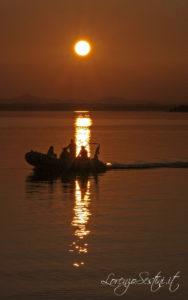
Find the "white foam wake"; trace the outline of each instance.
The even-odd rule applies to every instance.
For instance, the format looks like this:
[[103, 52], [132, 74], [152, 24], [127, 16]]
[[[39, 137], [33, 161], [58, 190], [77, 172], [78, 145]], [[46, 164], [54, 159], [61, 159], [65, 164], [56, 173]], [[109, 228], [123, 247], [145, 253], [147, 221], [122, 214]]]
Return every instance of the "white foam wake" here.
[[106, 165], [108, 170], [109, 169], [145, 169], [164, 168], [188, 168], [188, 159], [184, 160], [180, 160], [168, 161], [163, 161], [145, 162], [137, 162], [119, 163], [115, 162], [107, 163]]

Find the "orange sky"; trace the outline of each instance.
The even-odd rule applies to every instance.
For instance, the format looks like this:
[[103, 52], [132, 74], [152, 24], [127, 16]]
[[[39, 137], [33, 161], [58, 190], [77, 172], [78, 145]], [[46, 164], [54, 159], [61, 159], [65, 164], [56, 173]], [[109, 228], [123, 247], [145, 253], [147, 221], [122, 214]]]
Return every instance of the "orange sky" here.
[[[1, 39], [0, 54], [0, 97], [8, 97], [17, 96], [28, 93], [37, 96], [64, 98], [84, 98], [90, 100], [108, 96], [118, 96], [139, 101], [176, 102], [188, 102], [188, 21], [188, 0], [182, 0], [65, 0], [0, 0], [0, 35]], [[92, 44], [93, 48], [91, 54], [86, 58], [80, 58], [73, 53], [73, 46], [76, 41], [83, 38], [88, 39]]]

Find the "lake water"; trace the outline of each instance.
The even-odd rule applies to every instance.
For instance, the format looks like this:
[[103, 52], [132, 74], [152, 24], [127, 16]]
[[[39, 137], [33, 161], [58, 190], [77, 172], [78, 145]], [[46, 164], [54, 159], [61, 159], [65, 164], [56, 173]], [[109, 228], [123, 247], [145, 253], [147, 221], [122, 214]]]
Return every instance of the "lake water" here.
[[[41, 178], [33, 175], [32, 169], [24, 160], [24, 154], [32, 149], [46, 153], [50, 145], [54, 145], [55, 152], [60, 154], [63, 146], [68, 144], [71, 137], [75, 136], [78, 143], [84, 142], [101, 143], [100, 157], [102, 161], [134, 164], [139, 162], [178, 161], [176, 160], [188, 161], [188, 115], [179, 113], [143, 112], [23, 112], [0, 112], [0, 201], [1, 206], [0, 215], [1, 224], [0, 229], [0, 299], [88, 299], [118, 299], [114, 292], [114, 287], [100, 284], [110, 273], [114, 273], [113, 278], [138, 278], [140, 272], [149, 272], [149, 277], [154, 277], [160, 270], [166, 278], [172, 277], [180, 270], [180, 278], [175, 280], [172, 288], [179, 287], [175, 293], [169, 292], [169, 285], [164, 286], [155, 293], [151, 292], [151, 285], [132, 285], [120, 299], [171, 299], [186, 300], [188, 296], [187, 290], [188, 272], [186, 263], [187, 247], [188, 168], [170, 168], [122, 170], [112, 170], [94, 177], [81, 177]], [[95, 146], [91, 144], [88, 151], [93, 154]]]

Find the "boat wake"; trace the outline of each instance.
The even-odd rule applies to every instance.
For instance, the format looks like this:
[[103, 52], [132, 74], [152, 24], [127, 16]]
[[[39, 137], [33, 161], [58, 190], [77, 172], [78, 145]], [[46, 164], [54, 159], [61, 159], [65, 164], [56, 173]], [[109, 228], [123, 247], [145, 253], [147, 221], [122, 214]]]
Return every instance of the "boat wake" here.
[[184, 160], [180, 160], [168, 161], [163, 161], [145, 162], [136, 162], [120, 163], [114, 162], [108, 163], [106, 164], [106, 168], [109, 170], [113, 170], [118, 169], [116, 170], [127, 169], [145, 169], [164, 168], [188, 168], [188, 159]]

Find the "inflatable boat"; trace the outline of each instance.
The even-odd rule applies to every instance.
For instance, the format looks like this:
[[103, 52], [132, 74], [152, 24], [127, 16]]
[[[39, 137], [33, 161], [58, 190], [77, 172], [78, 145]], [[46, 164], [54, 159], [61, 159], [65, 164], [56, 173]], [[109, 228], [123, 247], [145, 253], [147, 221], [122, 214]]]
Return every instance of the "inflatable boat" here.
[[107, 168], [106, 164], [97, 159], [94, 159], [88, 158], [85, 160], [79, 159], [81, 158], [76, 158], [73, 160], [63, 160], [59, 158], [54, 157], [50, 157], [49, 155], [34, 151], [31, 151], [25, 154], [25, 160], [37, 170], [42, 171], [64, 172], [68, 171], [79, 172], [85, 171], [90, 172], [104, 172]]

